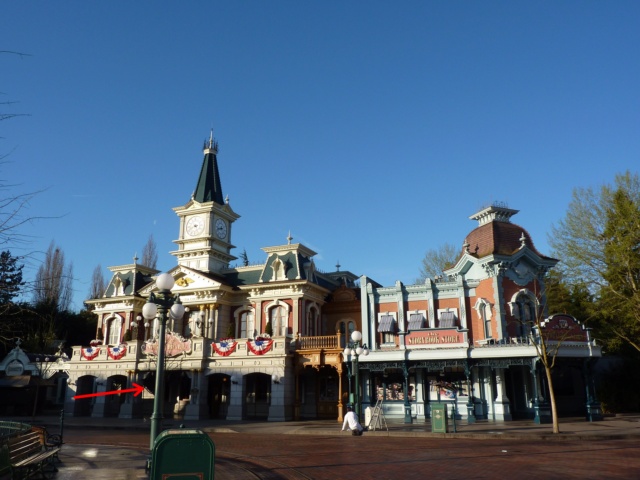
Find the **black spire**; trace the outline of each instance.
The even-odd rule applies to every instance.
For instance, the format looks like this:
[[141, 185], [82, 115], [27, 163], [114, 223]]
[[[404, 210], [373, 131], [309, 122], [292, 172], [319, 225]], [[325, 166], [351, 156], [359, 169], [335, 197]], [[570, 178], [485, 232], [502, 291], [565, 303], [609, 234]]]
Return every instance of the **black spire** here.
[[194, 194], [193, 199], [201, 203], [210, 202], [212, 201], [220, 205], [224, 205], [222, 190], [217, 161], [218, 144], [214, 139], [211, 131], [210, 140], [205, 141], [204, 150], [204, 158], [200, 174]]

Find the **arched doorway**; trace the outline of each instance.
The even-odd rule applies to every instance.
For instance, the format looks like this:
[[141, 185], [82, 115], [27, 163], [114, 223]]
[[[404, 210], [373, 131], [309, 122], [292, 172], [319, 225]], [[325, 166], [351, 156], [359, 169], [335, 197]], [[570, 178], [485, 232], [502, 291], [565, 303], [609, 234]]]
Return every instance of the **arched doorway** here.
[[245, 376], [244, 379], [245, 418], [251, 419], [268, 420], [271, 392], [271, 376], [263, 373], [253, 373]]
[[[121, 406], [125, 400], [125, 395], [119, 394], [105, 395], [105, 404], [104, 417], [116, 417], [119, 415]], [[122, 390], [126, 388], [127, 384], [127, 377], [123, 375], [117, 375], [107, 378], [106, 391]]]
[[186, 371], [169, 371], [166, 377], [165, 390], [165, 415], [172, 415], [181, 418], [184, 414], [185, 409], [190, 400], [191, 380]]
[[[164, 381], [163, 409], [162, 416], [169, 419], [173, 416], [182, 416], [190, 398], [191, 383], [191, 379], [185, 371], [171, 371], [165, 372]], [[155, 382], [156, 372], [149, 372], [143, 379], [143, 386], [153, 394], [155, 395]], [[153, 402], [151, 401], [145, 408], [145, 413], [150, 415], [153, 410]]]
[[217, 373], [209, 376], [208, 379], [208, 393], [207, 402], [209, 409], [209, 418], [226, 419], [230, 398], [230, 376], [222, 373]]
[[[94, 393], [95, 381], [96, 377], [91, 375], [86, 375], [78, 378], [76, 382], [76, 395], [81, 395]], [[73, 415], [78, 417], [83, 416], [90, 416], [91, 414], [94, 398], [83, 398], [74, 400], [74, 411]]]

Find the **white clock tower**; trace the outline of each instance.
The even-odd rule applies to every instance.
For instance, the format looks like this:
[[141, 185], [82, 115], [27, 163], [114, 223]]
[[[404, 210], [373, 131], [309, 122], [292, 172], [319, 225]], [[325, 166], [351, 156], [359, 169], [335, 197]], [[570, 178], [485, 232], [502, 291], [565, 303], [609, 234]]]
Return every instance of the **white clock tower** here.
[[231, 243], [231, 231], [232, 224], [239, 216], [231, 208], [228, 202], [223, 199], [217, 161], [218, 145], [211, 134], [209, 141], [205, 142], [203, 163], [197, 185], [190, 201], [183, 206], [174, 208], [175, 213], [180, 217], [180, 230], [178, 240], [173, 241], [178, 245], [178, 250], [170, 253], [178, 258], [178, 264], [200, 271], [218, 273], [227, 268], [230, 262], [236, 259], [230, 252], [234, 247]]

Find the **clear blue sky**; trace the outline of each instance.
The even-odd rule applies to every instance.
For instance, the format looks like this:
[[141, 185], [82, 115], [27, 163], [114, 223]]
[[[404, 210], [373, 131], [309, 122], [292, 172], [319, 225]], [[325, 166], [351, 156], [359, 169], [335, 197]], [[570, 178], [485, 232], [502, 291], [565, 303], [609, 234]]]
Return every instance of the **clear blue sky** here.
[[[240, 216], [232, 232], [237, 256], [245, 247], [252, 263], [265, 260], [261, 247], [284, 244], [288, 233], [317, 252], [316, 263], [321, 270], [333, 270], [337, 261], [346, 269], [386, 284], [415, 281], [424, 252], [447, 242], [459, 245], [476, 224], [467, 217], [491, 202], [502, 201], [521, 212], [512, 220], [529, 230], [538, 249], [549, 254], [547, 238], [551, 226], [564, 216], [573, 188], [611, 182], [616, 173], [638, 169], [640, 141], [640, 1], [546, 1], [526, 2], [462, 1], [243, 1], [139, 2], [120, 1], [0, 2], [0, 49], [30, 54], [29, 58], [0, 54], [0, 90], [3, 100], [20, 102], [2, 109], [30, 115], [0, 123], [0, 152], [10, 154], [0, 168], [0, 177], [18, 192], [45, 189], [30, 203], [29, 215], [50, 217], [22, 230], [34, 238], [15, 253], [44, 252], [53, 239], [74, 265], [75, 309], [87, 296], [94, 266], [125, 265], [153, 234], [159, 248], [159, 269], [172, 269], [179, 222], [171, 208], [188, 202], [202, 162], [202, 144], [212, 127], [220, 145], [219, 159], [223, 190]], [[27, 267], [31, 277], [37, 264]]]

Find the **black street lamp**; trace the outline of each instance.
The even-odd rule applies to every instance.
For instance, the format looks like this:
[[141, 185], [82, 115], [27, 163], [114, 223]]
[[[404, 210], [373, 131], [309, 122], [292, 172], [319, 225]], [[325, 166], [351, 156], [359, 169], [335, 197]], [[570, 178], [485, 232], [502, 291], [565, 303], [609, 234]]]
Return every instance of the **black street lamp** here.
[[142, 314], [147, 321], [151, 321], [157, 316], [159, 320], [158, 346], [153, 413], [151, 417], [150, 449], [153, 450], [155, 440], [160, 432], [163, 415], [163, 409], [165, 361], [165, 346], [166, 340], [165, 335], [166, 323], [168, 316], [175, 320], [181, 319], [185, 312], [185, 308], [181, 303], [178, 295], [174, 295], [170, 292], [175, 283], [173, 277], [167, 273], [163, 273], [156, 280], [156, 285], [160, 291], [150, 295], [147, 303], [143, 306]]
[[351, 356], [352, 366], [351, 372], [355, 372], [355, 385], [354, 389], [355, 393], [355, 412], [358, 419], [360, 421], [361, 412], [359, 380], [359, 368], [358, 364], [360, 355], [368, 356], [369, 350], [365, 344], [362, 344], [362, 333], [359, 331], [353, 331], [351, 335], [351, 342], [349, 342], [343, 353], [345, 363], [347, 363], [347, 367], [349, 367], [348, 361], [348, 357]]

